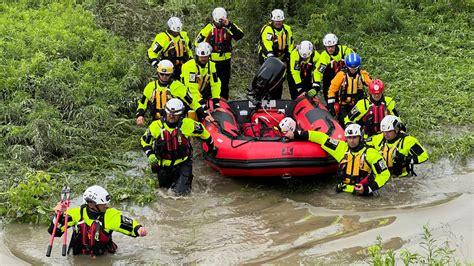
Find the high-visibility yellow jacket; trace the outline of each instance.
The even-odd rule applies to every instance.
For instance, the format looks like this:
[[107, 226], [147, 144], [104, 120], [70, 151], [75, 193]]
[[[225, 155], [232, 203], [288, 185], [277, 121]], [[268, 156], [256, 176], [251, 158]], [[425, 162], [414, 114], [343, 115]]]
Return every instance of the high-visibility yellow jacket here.
[[279, 29], [274, 28], [272, 22], [271, 22], [262, 27], [260, 32], [260, 36], [259, 55], [266, 59], [270, 53], [274, 56], [284, 61], [288, 59], [291, 51], [293, 51], [294, 47], [294, 43], [293, 34], [291, 27], [287, 24], [283, 24], [283, 27]]
[[151, 63], [161, 61], [159, 60], [167, 59], [171, 61], [175, 67], [181, 65], [192, 57], [191, 43], [188, 36], [187, 32], [183, 31], [179, 32], [179, 35], [175, 36], [166, 31], [157, 34], [154, 40], [148, 50], [148, 57]]
[[409, 173], [409, 167], [413, 164], [419, 164], [425, 162], [429, 157], [427, 152], [425, 149], [415, 137], [407, 135], [403, 132], [400, 132], [395, 139], [388, 141], [384, 138], [383, 133], [378, 134], [373, 136], [367, 140], [367, 144], [372, 146], [380, 152], [385, 160], [392, 175], [399, 176], [407, 176]]
[[341, 68], [342, 62], [344, 62], [346, 56], [353, 52], [352, 49], [344, 45], [337, 45], [337, 47], [334, 55], [330, 55], [325, 49], [321, 54], [316, 64], [316, 70], [314, 74], [314, 79], [316, 82], [320, 82], [323, 80], [323, 76], [327, 68], [331, 68], [336, 74]]
[[[180, 81], [174, 80], [165, 85], [160, 84], [160, 81], [155, 80], [148, 83], [144, 90], [142, 98], [138, 102], [137, 112], [136, 116], [144, 116], [146, 111], [148, 107], [150, 107], [150, 111], [154, 120], [159, 119], [161, 115], [161, 113], [164, 109], [167, 101], [172, 98], [178, 98], [182, 100], [188, 107], [195, 111], [196, 111], [201, 107], [198, 100], [194, 98], [188, 89]], [[149, 103], [153, 105], [149, 106]]]
[[231, 59], [232, 53], [232, 39], [237, 41], [243, 38], [244, 34], [242, 30], [235, 24], [229, 20], [229, 25], [221, 27], [217, 27], [214, 23], [210, 23], [205, 26], [199, 33], [195, 41], [196, 48], [199, 43], [204, 41], [209, 43], [213, 47], [211, 55], [211, 60], [215, 62], [223, 61]]
[[221, 82], [217, 75], [216, 67], [214, 62], [210, 61], [203, 67], [195, 61], [197, 59], [193, 59], [184, 64], [182, 68], [181, 77], [181, 82], [188, 88], [191, 93], [193, 98], [197, 99], [198, 103], [202, 98], [206, 99], [210, 98], [215, 99], [220, 99], [221, 87]]

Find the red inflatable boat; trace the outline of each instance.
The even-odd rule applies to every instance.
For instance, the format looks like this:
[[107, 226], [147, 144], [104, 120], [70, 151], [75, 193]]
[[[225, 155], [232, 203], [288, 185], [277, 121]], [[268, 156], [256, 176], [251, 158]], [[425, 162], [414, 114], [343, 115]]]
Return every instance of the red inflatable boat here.
[[[317, 144], [307, 141], [287, 141], [282, 137], [267, 131], [275, 130], [267, 125], [277, 126], [280, 120], [287, 116], [294, 118], [299, 129], [309, 129], [324, 132], [336, 139], [343, 139], [343, 130], [322, 105], [316, 100], [305, 97], [301, 97], [294, 101], [288, 100], [276, 100], [264, 101], [261, 108], [255, 109], [251, 101], [244, 100], [227, 102], [221, 101], [222, 111], [217, 111], [212, 114], [216, 121], [212, 123], [205, 123], [206, 128], [212, 136], [218, 151], [215, 157], [204, 155], [205, 159], [210, 166], [225, 176], [240, 176], [257, 177], [272, 176], [286, 178], [297, 176], [307, 176], [331, 173], [335, 173], [337, 166], [336, 161], [331, 157]], [[260, 132], [253, 132], [256, 124]]]
[[280, 132], [274, 129], [284, 117], [291, 117], [296, 121], [298, 130], [317, 130], [326, 133], [336, 139], [344, 139], [344, 131], [323, 105], [317, 99], [302, 95], [295, 100], [269, 100], [272, 91], [281, 84], [287, 66], [276, 58], [269, 58], [260, 68], [248, 91], [248, 100], [227, 101], [221, 100], [221, 108], [211, 113], [215, 120], [213, 123], [205, 122], [205, 126], [212, 136], [218, 151], [216, 156], [203, 155], [205, 159], [210, 166], [225, 176], [274, 177], [290, 178], [296, 176], [307, 176], [331, 173], [335, 173], [337, 168], [337, 162], [331, 157], [317, 144], [307, 141], [287, 141], [282, 137]]

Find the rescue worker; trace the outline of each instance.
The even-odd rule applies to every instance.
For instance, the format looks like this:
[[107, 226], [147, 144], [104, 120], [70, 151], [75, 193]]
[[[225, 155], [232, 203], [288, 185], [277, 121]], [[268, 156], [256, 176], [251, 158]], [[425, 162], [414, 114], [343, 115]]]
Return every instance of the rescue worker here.
[[229, 83], [231, 72], [232, 41], [233, 40], [237, 41], [243, 38], [244, 34], [242, 30], [234, 23], [228, 19], [226, 10], [221, 7], [217, 7], [212, 11], [213, 22], [208, 24], [201, 30], [196, 39], [195, 46], [197, 47], [198, 43], [205, 42], [209, 43], [212, 47], [211, 59], [216, 65], [217, 74], [221, 82], [221, 92], [220, 97], [229, 100]]
[[181, 82], [188, 88], [191, 93], [193, 98], [197, 99], [205, 110], [209, 109], [206, 103], [208, 99], [212, 99], [214, 109], [220, 108], [221, 83], [217, 75], [215, 63], [210, 61], [210, 57], [212, 49], [211, 45], [206, 42], [200, 42], [196, 48], [196, 53], [195, 58], [189, 61], [183, 65], [181, 77]]
[[174, 98], [166, 102], [166, 116], [151, 123], [151, 124], [141, 139], [141, 144], [151, 166], [153, 172], [157, 174], [160, 187], [170, 188], [178, 195], [186, 195], [190, 193], [193, 178], [192, 171], [192, 151], [190, 138], [195, 136], [201, 138], [207, 145], [207, 152], [212, 155], [216, 155], [217, 150], [214, 146], [213, 140], [210, 134], [200, 122], [196, 122], [188, 118], [182, 118], [185, 107], [181, 100]]
[[355, 193], [359, 195], [369, 195], [384, 186], [390, 176], [388, 169], [382, 157], [376, 149], [366, 146], [364, 141], [361, 127], [357, 124], [351, 124], [346, 127], [345, 132], [346, 141], [336, 140], [331, 138], [323, 132], [313, 131], [304, 131], [300, 133], [299, 131], [289, 131], [284, 135], [290, 139], [306, 141], [308, 140], [320, 144], [323, 149], [336, 159], [339, 163], [338, 177], [340, 181], [335, 188], [337, 192], [346, 192]]
[[383, 118], [387, 115], [393, 115], [398, 116], [397, 110], [395, 109], [396, 103], [393, 98], [384, 96], [384, 84], [380, 79], [375, 79], [370, 82], [368, 87], [369, 97], [358, 101], [354, 107], [344, 119], [344, 124], [353, 123], [357, 123], [363, 126], [365, 133], [369, 136], [381, 133], [380, 124]]
[[392, 175], [396, 177], [410, 176], [415, 175], [414, 170], [414, 164], [419, 164], [425, 162], [429, 157], [425, 149], [415, 137], [407, 135], [405, 128], [397, 116], [392, 115], [386, 115], [381, 122], [381, 129], [382, 133], [375, 135], [368, 139], [368, 144], [373, 146], [378, 150], [379, 150], [385, 160]]
[[[364, 99], [364, 90], [363, 86], [367, 86], [372, 81], [367, 71], [360, 69], [361, 59], [359, 55], [355, 53], [350, 53], [345, 59], [345, 63], [347, 67], [347, 71], [339, 71], [331, 82], [331, 84], [328, 93], [327, 107], [331, 114], [337, 118], [341, 126], [344, 126], [344, 119], [359, 100]], [[339, 110], [337, 113], [334, 105], [339, 104]]]
[[136, 117], [136, 124], [143, 127], [145, 120], [145, 114], [148, 107], [150, 110], [152, 120], [158, 120], [164, 113], [164, 108], [167, 101], [171, 98], [180, 98], [188, 107], [190, 109], [195, 111], [199, 120], [205, 119], [209, 121], [213, 121], [212, 116], [201, 107], [198, 99], [193, 98], [191, 92], [179, 80], [175, 80], [172, 76], [174, 65], [168, 60], [161, 60], [157, 67], [158, 79], [148, 83], [144, 90], [142, 98], [138, 102]]
[[314, 72], [314, 80], [320, 87], [322, 82], [323, 91], [323, 95], [326, 103], [328, 99], [328, 90], [333, 79], [338, 72], [345, 67], [344, 59], [351, 53], [353, 53], [353, 50], [347, 46], [338, 44], [338, 39], [336, 35], [332, 33], [329, 33], [324, 36], [323, 41], [323, 45], [325, 46], [325, 50], [321, 53], [319, 58], [316, 64], [316, 70], [318, 70]]
[[[84, 202], [81, 206], [73, 208], [67, 210], [68, 219], [67, 228], [75, 226], [70, 242], [68, 252], [72, 249], [74, 255], [83, 254], [98, 255], [102, 255], [106, 252], [115, 253], [117, 249], [117, 245], [112, 240], [112, 233], [116, 231], [129, 236], [134, 237], [140, 236], [143, 237], [147, 235], [147, 230], [135, 220], [124, 215], [118, 210], [109, 206], [111, 198], [108, 192], [103, 187], [96, 185], [87, 188], [83, 194], [83, 198]], [[61, 237], [65, 230], [65, 215], [64, 217], [65, 207], [60, 201], [54, 209], [56, 213], [63, 213], [59, 217], [58, 225], [54, 234], [55, 237]], [[49, 234], [53, 234], [54, 225], [55, 221], [53, 220], [48, 229]]]
[[319, 53], [314, 50], [313, 44], [309, 41], [305, 40], [300, 43], [290, 54], [290, 62], [289, 66], [290, 68], [291, 74], [288, 78], [289, 83], [290, 87], [290, 95], [293, 100], [297, 98], [302, 92], [306, 92], [308, 96], [315, 97], [317, 93], [320, 88], [314, 81], [313, 76], [313, 72], [315, 68], [316, 63], [319, 57]]
[[179, 78], [182, 64], [192, 58], [191, 42], [190, 41], [187, 32], [182, 31], [182, 21], [177, 17], [172, 17], [167, 21], [168, 30], [157, 34], [148, 51], [148, 57], [152, 66], [156, 68], [160, 60], [166, 59], [171, 61], [175, 67], [174, 70], [174, 74], [175, 78]]
[[[288, 66], [290, 62], [290, 54], [294, 48], [294, 43], [292, 30], [290, 26], [284, 23], [284, 12], [280, 9], [276, 9], [271, 12], [271, 20], [268, 24], [264, 25], [260, 31], [259, 58], [260, 66], [268, 57], [275, 57], [279, 59], [287, 65], [287, 69], [286, 75], [291, 76], [290, 68]], [[282, 95], [283, 84], [282, 84], [271, 92], [270, 99], [281, 99]]]

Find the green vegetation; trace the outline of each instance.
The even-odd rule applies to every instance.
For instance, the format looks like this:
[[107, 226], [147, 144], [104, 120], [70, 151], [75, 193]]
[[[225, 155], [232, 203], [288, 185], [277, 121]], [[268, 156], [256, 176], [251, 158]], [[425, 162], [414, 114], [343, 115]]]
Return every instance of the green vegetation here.
[[[424, 225], [422, 238], [423, 240], [419, 245], [424, 250], [424, 254], [413, 253], [405, 249], [400, 252], [400, 259], [403, 261], [404, 265], [460, 265], [460, 262], [455, 259], [454, 254], [455, 250], [451, 249], [448, 241], [441, 244], [434, 237], [428, 225]], [[395, 265], [396, 255], [394, 251], [390, 249], [385, 251], [383, 245], [381, 237], [379, 236], [376, 241], [376, 243], [368, 248], [368, 252], [371, 258], [371, 264], [378, 266], [390, 266]]]
[[[262, 0], [212, 1], [128, 0], [110, 1], [88, 0], [63, 3], [53, 1], [24, 0], [13, 3], [2, 3], [0, 21], [0, 64], [2, 68], [0, 75], [0, 171], [2, 175], [0, 201], [0, 215], [30, 221], [54, 204], [63, 183], [69, 183], [76, 197], [87, 186], [98, 181], [107, 186], [116, 200], [130, 199], [142, 204], [154, 200], [154, 181], [149, 173], [136, 165], [141, 155], [138, 138], [144, 131], [134, 125], [135, 100], [154, 73], [145, 58], [146, 50], [157, 33], [165, 28], [167, 18], [172, 15], [180, 16], [192, 39], [209, 20], [212, 9], [219, 5], [226, 7], [230, 18], [243, 29], [246, 35], [235, 47], [231, 97], [236, 98], [242, 95], [257, 68], [256, 56], [259, 29], [266, 22], [271, 9], [277, 7], [285, 9], [288, 24], [293, 26], [297, 42], [307, 39], [313, 41], [321, 52], [321, 40], [324, 34], [331, 31], [338, 35], [341, 42], [355, 48], [363, 57], [363, 66], [374, 77], [381, 78], [387, 85], [387, 95], [397, 97], [402, 118], [410, 130], [429, 149], [432, 161], [446, 156], [458, 160], [464, 160], [471, 155], [474, 144], [472, 97], [474, 56], [472, 22], [473, 4], [469, 1], [452, 1], [448, 3], [424, 4], [406, 0], [396, 4], [388, 2], [357, 2], [356, 6], [352, 1], [284, 1]], [[25, 199], [14, 199], [13, 195], [21, 196]], [[37, 212], [22, 211], [29, 208]], [[129, 175], [129, 170], [137, 172]]]

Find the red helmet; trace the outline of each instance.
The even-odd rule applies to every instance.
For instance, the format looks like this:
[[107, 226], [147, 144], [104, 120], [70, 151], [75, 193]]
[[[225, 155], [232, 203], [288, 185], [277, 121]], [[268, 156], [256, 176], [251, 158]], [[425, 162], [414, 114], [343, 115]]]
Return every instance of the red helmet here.
[[374, 80], [373, 80], [369, 83], [368, 90], [370, 94], [374, 94], [383, 93], [384, 91], [384, 85], [382, 81], [378, 79]]

